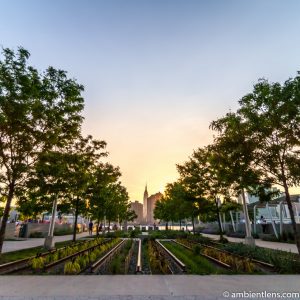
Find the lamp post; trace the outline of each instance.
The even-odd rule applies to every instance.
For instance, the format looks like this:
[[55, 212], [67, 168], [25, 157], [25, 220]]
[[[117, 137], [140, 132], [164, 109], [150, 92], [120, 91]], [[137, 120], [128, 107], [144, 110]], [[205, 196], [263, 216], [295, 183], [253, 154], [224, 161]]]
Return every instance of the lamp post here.
[[245, 239], [245, 243], [246, 245], [255, 246], [255, 241], [251, 234], [251, 226], [248, 211], [247, 204], [246, 202], [244, 189], [241, 190], [241, 191], [243, 203], [243, 209], [245, 220], [246, 235]]
[[57, 208], [58, 195], [56, 195], [54, 200], [53, 203], [52, 212], [52, 216], [49, 228], [48, 235], [45, 239], [44, 246], [47, 250], [51, 250], [51, 249], [55, 248], [54, 245], [54, 241], [53, 237], [55, 224], [55, 219]]

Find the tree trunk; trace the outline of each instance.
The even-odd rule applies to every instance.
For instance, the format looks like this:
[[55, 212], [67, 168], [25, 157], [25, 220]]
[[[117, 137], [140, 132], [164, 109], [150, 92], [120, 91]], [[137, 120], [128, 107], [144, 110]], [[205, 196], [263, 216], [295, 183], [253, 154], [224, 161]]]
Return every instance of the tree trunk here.
[[77, 197], [75, 207], [75, 217], [74, 221], [73, 236], [73, 242], [77, 241], [76, 240], [77, 226], [78, 213], [79, 209], [79, 197]]
[[168, 228], [168, 222], [166, 222], [165, 229], [167, 232]]
[[98, 217], [97, 222], [96, 235], [99, 236], [99, 229], [100, 223], [99, 225], [100, 221]]
[[180, 225], [180, 229], [179, 229], [181, 232], [181, 224], [182, 222], [180, 218], [179, 225], [180, 223], [179, 227]]
[[223, 232], [221, 224], [219, 209], [217, 198], [215, 198], [216, 209], [217, 215], [218, 224], [219, 228], [220, 236], [220, 240], [223, 240]]
[[110, 219], [108, 222], [108, 234], [110, 231]]
[[195, 227], [194, 220], [194, 216], [192, 216], [192, 221], [193, 233], [195, 236]]
[[5, 207], [3, 214], [0, 231], [0, 254], [2, 253], [2, 249], [5, 236], [6, 226], [9, 215], [11, 204], [14, 194], [14, 185], [13, 183], [9, 185], [9, 191]]
[[286, 200], [288, 207], [291, 219], [293, 231], [294, 231], [295, 239], [298, 251], [299, 255], [300, 253], [300, 233], [298, 230], [297, 232], [297, 227], [295, 219], [294, 213], [290, 196], [288, 187], [285, 181], [284, 183], [284, 188], [286, 196]]

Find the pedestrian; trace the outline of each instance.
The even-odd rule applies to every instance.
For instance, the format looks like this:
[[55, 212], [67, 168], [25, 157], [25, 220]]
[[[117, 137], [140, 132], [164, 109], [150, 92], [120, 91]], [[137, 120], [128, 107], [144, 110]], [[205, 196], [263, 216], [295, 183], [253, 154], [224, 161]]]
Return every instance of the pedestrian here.
[[91, 220], [89, 223], [89, 235], [92, 235], [93, 229], [93, 223]]
[[266, 220], [263, 215], [262, 217], [261, 215], [260, 222], [262, 227], [263, 233], [266, 233], [266, 226], [267, 228]]

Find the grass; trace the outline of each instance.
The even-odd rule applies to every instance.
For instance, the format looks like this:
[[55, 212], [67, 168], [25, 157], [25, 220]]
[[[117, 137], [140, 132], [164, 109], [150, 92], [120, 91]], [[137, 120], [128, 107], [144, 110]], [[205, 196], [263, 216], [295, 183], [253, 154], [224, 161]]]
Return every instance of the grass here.
[[144, 238], [142, 241], [142, 247], [141, 251], [142, 255], [142, 271], [146, 273], [144, 274], [151, 274], [151, 270], [149, 262], [148, 249], [148, 238]]
[[215, 266], [205, 258], [198, 255], [193, 254], [192, 251], [189, 250], [181, 246], [171, 242], [162, 242], [165, 247], [169, 250], [180, 260], [185, 264], [187, 269], [187, 273], [192, 274], [206, 275], [207, 274], [228, 274], [228, 271], [220, 269]]
[[233, 253], [266, 262], [274, 265], [277, 272], [284, 274], [300, 274], [300, 258], [298, 254], [288, 252], [279, 250], [265, 248], [259, 247], [253, 247], [239, 243], [229, 243], [221, 246], [220, 248]]
[[125, 259], [131, 247], [133, 242], [132, 240], [129, 240], [124, 243], [126, 243], [124, 247], [122, 248], [121, 252], [116, 255], [113, 259], [110, 265], [110, 272], [113, 274], [124, 274], [125, 272]]
[[[43, 253], [47, 252], [47, 250], [41, 246], [37, 246], [39, 247], [36, 247], [9, 252], [0, 254], [0, 264], [2, 264], [22, 259], [27, 258], [34, 256], [38, 253]], [[54, 243], [56, 248], [61, 248], [72, 243], [71, 239], [70, 241], [66, 241]]]

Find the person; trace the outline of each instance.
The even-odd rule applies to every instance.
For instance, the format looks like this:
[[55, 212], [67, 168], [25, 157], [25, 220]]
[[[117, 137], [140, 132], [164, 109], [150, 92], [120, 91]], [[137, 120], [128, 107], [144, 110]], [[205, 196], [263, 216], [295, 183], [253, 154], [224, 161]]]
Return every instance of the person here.
[[93, 229], [93, 223], [91, 220], [89, 223], [89, 235], [92, 235]]
[[262, 226], [263, 233], [267, 232], [266, 231], [267, 223], [266, 225], [266, 220], [263, 215], [262, 217], [261, 215], [260, 222]]

